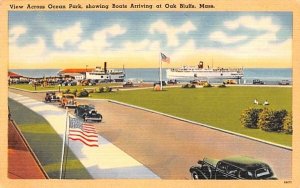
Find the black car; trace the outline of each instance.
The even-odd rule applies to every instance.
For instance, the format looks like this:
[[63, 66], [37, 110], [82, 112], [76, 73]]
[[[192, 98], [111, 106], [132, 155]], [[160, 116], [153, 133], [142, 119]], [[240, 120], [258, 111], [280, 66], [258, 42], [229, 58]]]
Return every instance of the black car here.
[[254, 79], [253, 82], [253, 84], [262, 85], [266, 84], [262, 81], [258, 79]]
[[79, 117], [83, 118], [84, 121], [88, 121], [88, 120], [100, 122], [102, 121], [102, 115], [96, 111], [94, 106], [90, 105], [78, 105], [75, 110], [75, 114]]
[[224, 179], [222, 180], [231, 179], [251, 179], [255, 180], [260, 179], [277, 179], [274, 174], [270, 166], [263, 162], [249, 157], [241, 156], [237, 156], [233, 157], [227, 158], [220, 160], [205, 158], [202, 160], [198, 161], [198, 165], [192, 166], [189, 170], [193, 179]]
[[55, 94], [57, 93], [51, 91], [47, 92], [46, 91], [45, 102], [57, 102], [61, 99]]
[[[161, 83], [159, 80], [157, 83], [156, 81], [153, 85], [153, 86], [160, 85]], [[162, 85], [162, 86], [166, 86], [167, 84], [167, 82], [166, 81], [162, 81]]]
[[168, 80], [167, 84], [168, 83], [169, 84], [173, 84], [173, 85], [178, 83], [179, 82], [175, 79], [171, 79], [173, 80]]

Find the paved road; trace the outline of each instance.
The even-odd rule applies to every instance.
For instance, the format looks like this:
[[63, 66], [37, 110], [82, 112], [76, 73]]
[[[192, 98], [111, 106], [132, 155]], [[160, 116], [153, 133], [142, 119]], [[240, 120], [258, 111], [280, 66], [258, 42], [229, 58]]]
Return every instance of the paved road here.
[[[292, 151], [288, 150], [240, 137], [193, 124], [181, 121], [157, 114], [121, 105], [116, 104], [103, 100], [91, 101], [84, 99], [80, 103], [94, 104], [99, 112], [101, 112], [104, 118], [103, 122], [95, 124], [100, 135], [104, 137], [134, 158], [146, 166], [163, 179], [190, 179], [188, 168], [193, 165], [200, 159], [204, 157], [222, 158], [234, 155], [242, 155], [251, 156], [264, 161], [271, 165], [278, 178], [283, 179], [291, 179], [292, 159]], [[42, 100], [45, 94], [37, 93], [31, 93], [9, 90], [37, 99]]]

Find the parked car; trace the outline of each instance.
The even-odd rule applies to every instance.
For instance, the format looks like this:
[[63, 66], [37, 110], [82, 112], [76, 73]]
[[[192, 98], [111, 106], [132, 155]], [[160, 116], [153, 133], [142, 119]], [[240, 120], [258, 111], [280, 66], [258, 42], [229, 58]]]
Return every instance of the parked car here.
[[222, 83], [229, 84], [237, 84], [237, 81], [235, 80], [229, 79], [224, 82]]
[[290, 81], [288, 80], [283, 80], [278, 83], [280, 85], [290, 85]]
[[68, 107], [77, 107], [77, 101], [75, 99], [75, 95], [71, 94], [63, 94], [60, 101], [61, 106], [65, 108]]
[[192, 84], [201, 85], [207, 85], [209, 82], [206, 80], [193, 80], [189, 82]]
[[81, 117], [84, 121], [88, 121], [88, 120], [100, 122], [102, 121], [102, 115], [96, 111], [94, 106], [90, 105], [78, 105], [76, 109], [75, 110], [75, 114], [79, 117]]
[[47, 93], [46, 91], [45, 102], [58, 102], [60, 99], [60, 97], [56, 95], [56, 93], [52, 91], [48, 91]]
[[133, 82], [129, 81], [128, 81], [122, 85], [124, 86], [122, 87], [134, 87], [134, 86]]
[[[162, 85], [162, 86], [166, 86], [167, 84], [167, 82], [166, 81], [162, 81]], [[161, 84], [159, 80], [158, 82], [155, 82], [153, 86], [158, 85], [160, 85]]]
[[240, 156], [233, 157], [227, 158], [220, 160], [205, 158], [202, 160], [198, 161], [198, 165], [192, 166], [189, 170], [193, 179], [251, 179], [277, 179], [274, 173], [269, 165], [261, 161], [254, 159], [250, 157]]
[[166, 83], [170, 84], [174, 84], [172, 85], [179, 83], [176, 79], [171, 79], [173, 80], [170, 80]]
[[266, 84], [262, 81], [258, 79], [254, 79], [253, 82], [253, 84], [262, 85]]

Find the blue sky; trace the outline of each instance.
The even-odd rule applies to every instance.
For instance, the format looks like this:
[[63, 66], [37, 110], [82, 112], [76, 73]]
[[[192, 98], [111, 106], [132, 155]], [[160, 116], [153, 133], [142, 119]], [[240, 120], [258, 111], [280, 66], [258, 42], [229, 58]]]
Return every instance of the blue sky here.
[[[236, 66], [252, 67], [258, 65], [260, 61], [264, 61], [266, 67], [291, 67], [292, 14], [288, 12], [46, 12], [9, 12], [10, 59], [12, 68], [16, 68], [21, 65], [32, 68], [38, 64], [58, 69], [59, 61], [64, 62], [64, 66], [80, 65], [79, 61], [86, 61], [92, 65], [96, 64], [96, 61], [109, 60], [115, 63], [116, 68], [125, 62], [119, 62], [127, 56], [130, 60], [128, 67], [153, 67], [160, 51], [166, 53], [177, 66], [192, 55], [195, 59], [190, 58], [190, 62], [200, 58], [209, 59], [213, 58], [217, 61], [228, 57], [227, 62], [235, 62]], [[282, 60], [281, 63], [277, 62], [275, 66], [266, 62], [272, 60]]]

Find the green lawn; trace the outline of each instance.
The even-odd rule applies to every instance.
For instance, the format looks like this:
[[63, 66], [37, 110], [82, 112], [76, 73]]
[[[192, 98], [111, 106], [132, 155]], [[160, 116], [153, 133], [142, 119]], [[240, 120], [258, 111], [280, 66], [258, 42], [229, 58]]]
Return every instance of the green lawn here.
[[164, 91], [153, 91], [148, 89], [142, 90], [123, 91], [107, 93], [95, 93], [91, 94], [91, 98], [100, 98], [111, 99], [139, 106], [158, 111], [198, 122], [204, 123], [216, 127], [272, 142], [284, 145], [291, 146], [292, 142], [292, 136], [282, 133], [275, 133], [265, 132], [259, 129], [249, 129], [242, 126], [240, 122], [240, 116], [243, 110], [249, 107], [258, 107], [263, 108], [262, 104], [255, 106], [253, 103], [255, 97], [260, 103], [267, 99], [271, 103], [267, 108], [278, 109], [285, 109], [291, 112], [292, 108], [292, 88], [274, 87], [233, 87], [219, 88], [215, 87], [213, 88], [185, 89], [179, 88], [169, 88]]
[[79, 91], [84, 89], [85, 88], [97, 88], [111, 86], [115, 86], [122, 85], [119, 83], [101, 83], [101, 84], [94, 86], [60, 86], [60, 87], [57, 85], [53, 86], [49, 86], [45, 87], [37, 86], [36, 88], [31, 84], [13, 84], [9, 86], [12, 88], [16, 88], [25, 90], [30, 91], [42, 91], [59, 90], [63, 91], [68, 89], [73, 90], [77, 89]]
[[[41, 116], [17, 102], [13, 100], [9, 99], [9, 105], [12, 116], [21, 131], [25, 137], [27, 141], [39, 160], [43, 167], [46, 172], [51, 179], [55, 179], [59, 178], [60, 171], [60, 167], [62, 144], [62, 140], [59, 136], [47, 121]], [[72, 152], [71, 150], [66, 150], [68, 153], [65, 178], [68, 179], [90, 179], [92, 178], [81, 163]]]

